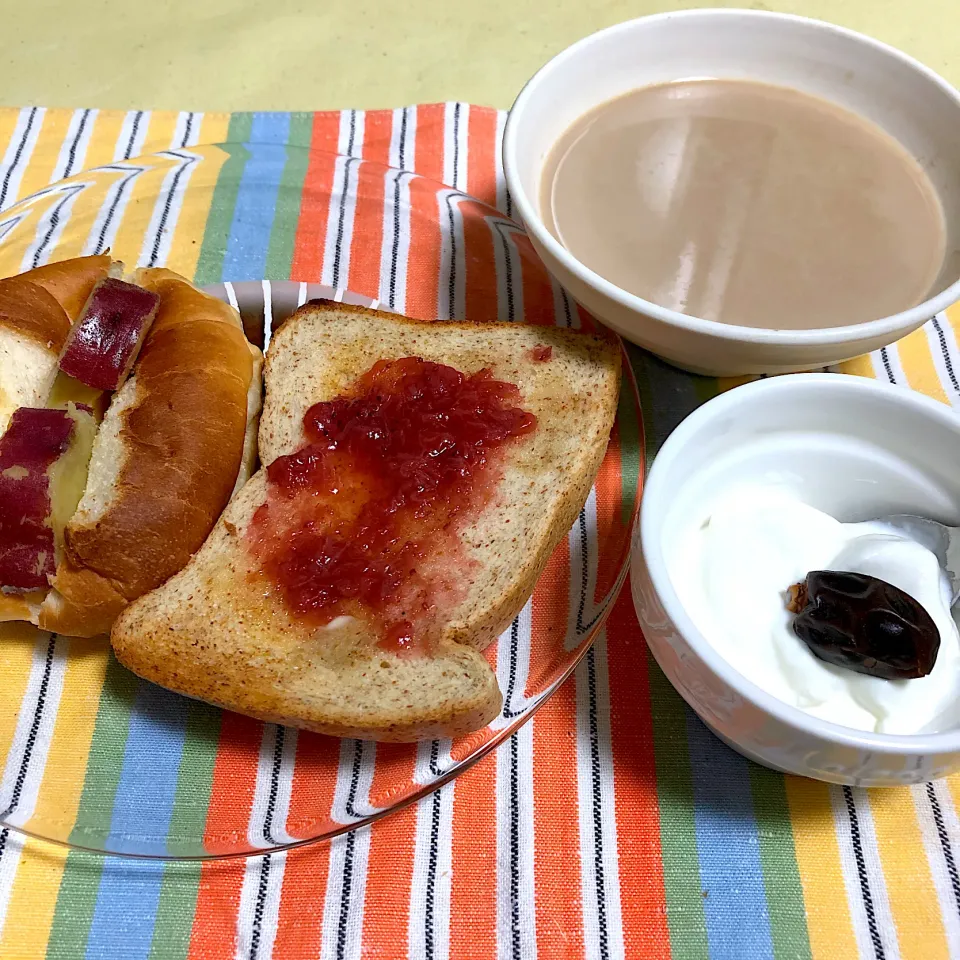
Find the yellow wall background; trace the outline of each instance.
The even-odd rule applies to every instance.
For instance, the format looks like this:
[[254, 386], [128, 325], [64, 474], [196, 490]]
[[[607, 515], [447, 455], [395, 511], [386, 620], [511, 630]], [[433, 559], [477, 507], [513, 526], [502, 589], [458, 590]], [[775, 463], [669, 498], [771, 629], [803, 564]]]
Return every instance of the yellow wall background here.
[[960, 86], [960, 0], [778, 0], [704, 3], [661, 0], [439, 0], [151, 0], [0, 0], [0, 104], [116, 108], [134, 107], [207, 110], [364, 108], [453, 99], [507, 107], [525, 80], [549, 57], [581, 36], [614, 22], [649, 13], [695, 6], [744, 6], [797, 13], [829, 20], [857, 29], [904, 49]]

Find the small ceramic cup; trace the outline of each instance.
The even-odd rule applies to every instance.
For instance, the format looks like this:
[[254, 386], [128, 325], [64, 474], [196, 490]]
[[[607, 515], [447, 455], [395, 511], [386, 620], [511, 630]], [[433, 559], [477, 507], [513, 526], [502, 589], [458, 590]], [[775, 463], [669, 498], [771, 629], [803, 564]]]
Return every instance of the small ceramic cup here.
[[632, 568], [633, 598], [646, 639], [664, 673], [690, 706], [718, 736], [743, 755], [775, 769], [837, 783], [867, 786], [903, 785], [938, 778], [960, 769], [960, 728], [932, 734], [902, 735], [861, 732], [816, 718], [772, 696], [736, 671], [697, 628], [684, 608], [668, 572], [667, 550], [694, 504], [733, 485], [786, 476], [801, 489], [804, 501], [846, 523], [909, 512], [952, 524], [960, 524], [960, 419], [946, 406], [917, 393], [855, 376], [809, 374], [760, 380], [724, 393], [703, 405], [682, 422], [663, 445], [646, 480]]
[[[897, 50], [849, 30], [804, 18], [766, 12], [716, 9], [666, 13], [622, 23], [585, 38], [553, 58], [524, 86], [509, 115], [503, 140], [503, 162], [510, 195], [536, 249], [553, 275], [585, 308], [624, 337], [679, 366], [704, 375], [729, 375], [785, 372], [822, 367], [877, 349], [907, 334], [960, 298], [960, 94], [931, 70]], [[617, 287], [573, 257], [545, 227], [540, 213], [540, 181], [545, 159], [560, 136], [579, 117], [601, 103], [636, 88], [694, 77], [745, 78], [791, 87], [830, 100], [878, 124], [898, 140], [919, 160], [931, 179], [943, 207], [947, 231], [947, 257], [928, 300], [898, 314], [855, 325], [807, 330], [761, 329], [706, 320], [666, 309]]]

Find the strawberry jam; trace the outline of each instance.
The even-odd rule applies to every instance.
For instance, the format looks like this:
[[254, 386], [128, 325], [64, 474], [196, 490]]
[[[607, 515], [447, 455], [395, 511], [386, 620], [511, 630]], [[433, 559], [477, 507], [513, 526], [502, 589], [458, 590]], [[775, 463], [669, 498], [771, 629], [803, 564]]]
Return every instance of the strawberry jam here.
[[516, 385], [494, 379], [488, 369], [468, 376], [449, 366], [409, 357], [377, 363], [342, 396], [310, 406], [303, 419], [306, 444], [294, 453], [277, 459], [267, 467], [268, 499], [255, 516], [250, 532], [252, 549], [266, 575], [293, 611], [323, 626], [339, 616], [354, 616], [372, 625], [383, 647], [397, 651], [427, 650], [434, 611], [463, 597], [470, 565], [460, 547], [458, 531], [490, 501], [500, 476], [503, 449], [536, 430], [536, 417], [520, 408], [520, 393]]

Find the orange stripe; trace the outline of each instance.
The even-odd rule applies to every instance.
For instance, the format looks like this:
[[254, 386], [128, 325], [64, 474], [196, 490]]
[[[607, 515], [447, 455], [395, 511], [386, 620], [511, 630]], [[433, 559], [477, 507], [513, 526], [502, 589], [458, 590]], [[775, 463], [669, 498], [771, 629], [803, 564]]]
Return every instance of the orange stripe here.
[[611, 706], [611, 738], [616, 747], [613, 754], [617, 830], [619, 838], [619, 862], [622, 920], [626, 957], [659, 959], [670, 956], [660, 832], [646, 646], [633, 607], [629, 582], [624, 586], [607, 623], [606, 634], [611, 650], [609, 683]]
[[[538, 956], [563, 958], [583, 950], [582, 882], [579, 843], [578, 791], [576, 753], [576, 687], [571, 679], [562, 686], [537, 714], [533, 730], [533, 772], [537, 907], [536, 918]], [[550, 681], [545, 674], [556, 672], [567, 661], [562, 647], [567, 624], [570, 586], [569, 541], [565, 537], [551, 557], [534, 594], [532, 614], [531, 688]]]
[[496, 204], [496, 140], [497, 112], [494, 108], [471, 106], [469, 114], [468, 137], [468, 170], [467, 193], [493, 206]]
[[384, 208], [385, 170], [379, 163], [362, 162], [359, 166], [350, 259], [349, 275], [344, 286], [352, 291], [375, 299], [379, 295]]
[[246, 861], [242, 860], [207, 861], [202, 866], [195, 914], [187, 960], [234, 960], [237, 940], [237, 917]]
[[555, 321], [554, 300], [553, 289], [550, 277], [525, 234], [513, 233], [513, 239], [521, 260], [523, 282], [524, 312], [523, 319], [525, 323], [553, 326]]
[[330, 843], [319, 844], [289, 853], [284, 871], [282, 891], [278, 914], [278, 926], [272, 957], [276, 960], [300, 960], [304, 958], [319, 957], [326, 889], [329, 873]]
[[259, 721], [224, 711], [214, 769], [210, 800], [204, 832], [204, 846], [211, 853], [238, 853], [237, 834], [238, 824], [242, 824], [245, 837], [253, 802], [257, 767], [263, 727]]
[[364, 134], [362, 150], [362, 159], [389, 166], [390, 147], [393, 127], [393, 110], [380, 109], [366, 112], [364, 118]]
[[492, 214], [486, 206], [476, 203], [465, 201], [459, 205], [463, 223], [463, 234], [465, 251], [464, 260], [466, 267], [465, 292], [465, 319], [474, 322], [496, 321], [498, 317], [498, 289], [493, 230], [484, 218]]
[[299, 281], [316, 282], [320, 279], [338, 140], [340, 118], [338, 113], [317, 113], [314, 120], [310, 147], [312, 151], [304, 181], [291, 270], [291, 279]]
[[417, 810], [415, 805], [372, 825], [365, 893], [362, 944], [376, 946], [377, 956], [403, 957], [407, 954], [409, 915], [408, 907], [413, 875]]
[[[252, 807], [256, 776], [256, 768], [262, 734], [262, 723], [249, 718], [224, 711], [204, 836], [205, 848], [211, 852], [235, 852], [244, 845]], [[189, 955], [204, 960], [229, 960], [233, 957], [236, 941], [236, 924], [245, 863], [241, 861], [206, 862], [202, 866]]]
[[[391, 805], [399, 800], [397, 788], [398, 784], [412, 785], [416, 760], [417, 749], [415, 745], [405, 744], [378, 743], [376, 750], [376, 764], [370, 790], [370, 802], [373, 807], [383, 808]], [[410, 791], [404, 790], [402, 796], [407, 796]]]
[[426, 320], [436, 320], [441, 237], [438, 209], [438, 187], [424, 177], [437, 181], [442, 179], [443, 165], [444, 109], [442, 103], [417, 107], [417, 114], [414, 168], [422, 177], [412, 178], [409, 185], [411, 207], [409, 253], [407, 272], [406, 313], [415, 318]]
[[438, 187], [431, 181], [415, 176], [409, 181], [410, 203], [410, 232], [405, 313], [420, 320], [436, 320], [437, 314], [438, 279], [441, 247], [441, 234], [438, 216]]
[[[460, 206], [463, 221], [466, 273], [465, 298], [465, 319], [476, 322], [496, 321], [498, 317], [498, 290], [494, 245], [497, 241], [493, 234], [493, 229], [484, 219], [497, 213], [487, 206], [479, 203], [464, 202]], [[471, 106], [469, 114], [468, 137], [467, 190], [473, 197], [496, 196], [496, 161], [494, 147], [496, 131], [497, 112], [490, 108]]]
[[453, 869], [450, 911], [450, 960], [470, 960], [497, 956], [496, 917], [497, 866], [496, 861], [496, 760], [490, 754], [476, 766], [459, 777], [456, 782], [452, 831], [452, 857]]
[[[322, 933], [325, 892], [329, 870], [330, 843], [321, 843], [317, 846], [290, 852], [285, 868], [274, 957], [295, 960], [305, 956], [319, 956]], [[328, 831], [339, 825], [334, 823], [330, 814], [336, 784], [340, 753], [340, 740], [302, 731], [298, 734], [297, 751], [286, 830], [292, 837], [309, 838]]]
[[349, 276], [346, 285], [352, 291], [374, 298], [378, 297], [380, 281], [384, 209], [385, 175], [384, 165], [388, 163], [393, 113], [388, 110], [377, 110], [366, 113], [364, 124], [363, 158], [371, 162], [361, 164], [358, 173], [357, 193], [351, 247]]
[[598, 564], [595, 601], [603, 599], [611, 589], [624, 562], [630, 546], [628, 535], [621, 516], [622, 484], [622, 469], [619, 427], [615, 422], [606, 454], [595, 481], [597, 522]]
[[439, 182], [443, 182], [444, 158], [445, 104], [427, 104], [416, 107], [416, 137], [414, 170], [421, 176]]
[[323, 736], [305, 731], [300, 731], [297, 743], [297, 751], [287, 823], [287, 832], [293, 837], [307, 839], [329, 831], [339, 825], [334, 823], [331, 814], [331, 808], [335, 792], [340, 753], [340, 741], [335, 738]]

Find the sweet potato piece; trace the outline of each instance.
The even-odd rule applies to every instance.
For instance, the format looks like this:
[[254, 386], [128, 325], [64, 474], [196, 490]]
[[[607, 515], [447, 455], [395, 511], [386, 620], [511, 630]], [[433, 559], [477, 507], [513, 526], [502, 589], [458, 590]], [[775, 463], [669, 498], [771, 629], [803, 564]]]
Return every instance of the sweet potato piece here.
[[159, 295], [109, 276], [96, 285], [80, 317], [68, 335], [60, 360], [61, 371], [93, 388], [116, 391], [121, 386], [131, 371], [145, 337], [155, 317], [159, 303]]
[[62, 529], [75, 510], [86, 484], [86, 472], [97, 423], [89, 408], [69, 403], [66, 409], [19, 408], [14, 413], [7, 430], [0, 440], [0, 587], [5, 593], [46, 589], [56, 569], [57, 554], [62, 544]]

